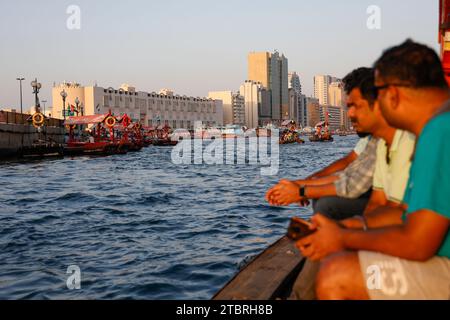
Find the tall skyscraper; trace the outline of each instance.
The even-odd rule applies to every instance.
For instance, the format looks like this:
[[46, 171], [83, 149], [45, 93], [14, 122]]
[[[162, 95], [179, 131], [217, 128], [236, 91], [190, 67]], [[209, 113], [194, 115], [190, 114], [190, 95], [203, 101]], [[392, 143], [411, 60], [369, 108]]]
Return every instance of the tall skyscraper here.
[[288, 77], [288, 59], [283, 54], [281, 55], [275, 51], [274, 53], [264, 52], [250, 53], [248, 59], [248, 80], [259, 82], [265, 88], [269, 91], [271, 98], [271, 106], [270, 117], [274, 123], [280, 123], [284, 120], [290, 118], [289, 111]]
[[325, 106], [330, 105], [329, 96], [329, 87], [331, 83], [336, 82], [340, 79], [327, 75], [319, 75], [314, 77], [314, 97], [318, 99], [320, 104]]

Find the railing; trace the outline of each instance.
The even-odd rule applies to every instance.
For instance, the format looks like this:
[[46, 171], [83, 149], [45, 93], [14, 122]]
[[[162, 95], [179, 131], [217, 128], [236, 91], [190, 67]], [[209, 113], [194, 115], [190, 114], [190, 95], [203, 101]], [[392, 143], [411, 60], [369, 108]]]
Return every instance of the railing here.
[[[14, 112], [0, 111], [0, 123], [13, 124], [21, 124], [30, 125], [32, 124], [31, 119], [32, 116], [28, 114], [23, 114]], [[46, 126], [55, 127], [63, 127], [64, 125], [64, 121], [59, 119], [51, 118], [46, 118], [45, 124]]]

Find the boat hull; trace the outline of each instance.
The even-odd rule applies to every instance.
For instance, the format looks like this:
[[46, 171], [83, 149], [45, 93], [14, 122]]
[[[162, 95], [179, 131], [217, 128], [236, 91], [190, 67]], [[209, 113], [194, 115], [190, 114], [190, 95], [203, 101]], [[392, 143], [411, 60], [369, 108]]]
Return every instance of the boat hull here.
[[303, 267], [305, 260], [300, 254], [296, 248], [294, 243], [285, 236], [258, 256], [243, 269], [212, 298], [214, 300], [226, 301], [235, 300], [249, 300], [258, 301], [282, 299], [287, 299], [291, 294], [293, 286], [299, 274]]

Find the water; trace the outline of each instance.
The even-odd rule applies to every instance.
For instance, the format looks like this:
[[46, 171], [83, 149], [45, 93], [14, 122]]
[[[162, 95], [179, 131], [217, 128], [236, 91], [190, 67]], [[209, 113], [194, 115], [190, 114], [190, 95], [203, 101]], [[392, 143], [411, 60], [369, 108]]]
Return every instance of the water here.
[[[261, 177], [259, 167], [245, 165], [225, 166], [175, 166], [170, 162], [171, 149], [151, 147], [139, 153], [101, 158], [82, 158], [21, 163], [0, 163], [0, 299], [210, 299], [238, 270], [239, 265], [265, 248], [284, 234], [291, 216], [310, 216], [310, 209], [294, 207], [276, 208], [268, 206], [264, 199], [266, 190], [281, 178], [296, 178], [303, 177], [348, 153], [357, 141], [356, 137], [337, 137], [334, 143], [281, 146], [280, 175], [273, 177]], [[66, 284], [68, 276], [67, 269], [69, 265], [78, 265], [81, 270], [81, 290], [68, 290]]]

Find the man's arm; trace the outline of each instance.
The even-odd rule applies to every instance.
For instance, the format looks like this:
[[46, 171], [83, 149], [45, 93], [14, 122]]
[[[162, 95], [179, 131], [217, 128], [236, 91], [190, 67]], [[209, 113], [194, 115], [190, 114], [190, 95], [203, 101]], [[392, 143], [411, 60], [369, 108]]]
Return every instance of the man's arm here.
[[399, 226], [393, 226], [365, 231], [347, 229], [343, 229], [339, 224], [332, 220], [321, 215], [317, 215], [312, 218], [312, 229], [317, 230], [313, 234], [298, 241], [296, 245], [304, 256], [314, 261], [319, 261], [331, 254], [346, 250], [368, 251], [379, 252], [388, 255], [414, 261], [426, 261], [436, 255], [446, 236], [450, 225], [450, 219], [429, 210], [421, 210], [409, 215], [406, 223]]
[[375, 189], [372, 192], [371, 196], [364, 212], [364, 216], [371, 212], [380, 207], [385, 206], [388, 202], [387, 198], [383, 190]]
[[315, 173], [307, 178], [306, 180], [315, 179], [329, 176], [334, 174], [343, 170], [354, 161], [357, 159], [358, 155], [353, 151], [352, 151], [345, 157], [335, 162], [323, 169]]
[[432, 211], [426, 210], [420, 210], [408, 216], [407, 223], [401, 226], [396, 226], [373, 230], [365, 232], [352, 230], [342, 230], [344, 247], [352, 250], [361, 250], [374, 251], [409, 260], [418, 261], [426, 261], [436, 255], [444, 239], [447, 234], [450, 223], [449, 219]]
[[336, 188], [334, 183], [329, 183], [331, 184], [312, 186], [307, 186], [305, 189], [305, 195], [307, 199], [318, 199], [324, 197], [328, 197], [335, 196], [337, 195]]
[[335, 175], [332, 175], [328, 176], [315, 179], [305, 180], [301, 180], [293, 181], [299, 186], [316, 186], [325, 185], [333, 183], [337, 180], [339, 179], [339, 177]]

